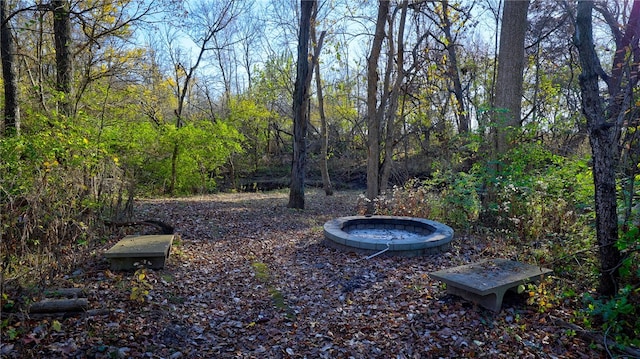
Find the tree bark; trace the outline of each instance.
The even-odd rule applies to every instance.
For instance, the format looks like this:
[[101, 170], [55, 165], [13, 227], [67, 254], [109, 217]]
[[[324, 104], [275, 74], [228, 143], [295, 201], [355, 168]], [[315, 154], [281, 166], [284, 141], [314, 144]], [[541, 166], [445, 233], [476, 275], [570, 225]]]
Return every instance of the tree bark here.
[[71, 92], [72, 68], [71, 43], [72, 42], [71, 33], [70, 10], [70, 3], [66, 0], [52, 0], [51, 5], [54, 19], [53, 20], [54, 39], [56, 55], [56, 90], [59, 91], [59, 99], [60, 113], [66, 116], [71, 116], [72, 109]]
[[[394, 48], [392, 38], [389, 36], [389, 53], [387, 70], [387, 77], [392, 70], [394, 61], [396, 65], [396, 76], [392, 88], [384, 95], [389, 97], [386, 115], [386, 129], [384, 145], [384, 158], [380, 183], [380, 191], [385, 192], [388, 188], [393, 161], [393, 153], [396, 146], [395, 142], [396, 138], [395, 132], [396, 122], [396, 117], [402, 84], [405, 78], [404, 61], [404, 33], [408, 4], [408, 0], [404, 0], [399, 6], [401, 6], [401, 14], [397, 37], [397, 52], [394, 57]], [[391, 20], [388, 28], [393, 28]]]
[[[487, 166], [491, 176], [496, 177], [500, 175], [501, 168], [500, 159], [511, 147], [508, 136], [521, 126], [521, 108], [524, 65], [524, 43], [527, 26], [527, 17], [529, 1], [505, 0], [503, 8], [502, 21], [497, 59], [497, 71], [491, 106], [493, 110], [490, 121], [490, 126], [486, 150], [488, 159]], [[486, 189], [486, 194], [483, 198], [483, 207], [487, 208], [497, 200], [496, 187], [491, 183], [485, 183]], [[490, 216], [490, 211], [484, 212]], [[488, 218], [491, 222], [494, 219]]]
[[524, 44], [527, 27], [527, 17], [529, 0], [523, 1], [509, 0], [504, 2], [498, 59], [498, 70], [496, 86], [494, 107], [496, 111], [494, 119], [494, 128], [496, 135], [495, 147], [496, 153], [496, 158], [507, 151], [510, 147], [508, 136], [511, 128], [518, 128], [521, 124], [521, 106], [524, 66], [525, 62], [524, 51]]
[[87, 298], [76, 298], [72, 299], [49, 299], [42, 301], [34, 303], [29, 307], [29, 313], [46, 313], [69, 312], [74, 312], [86, 310], [88, 306], [88, 302]]
[[177, 181], [177, 166], [178, 158], [180, 151], [180, 147], [178, 142], [175, 142], [173, 145], [171, 160], [171, 174], [170, 179], [169, 186], [166, 191], [169, 195], [174, 195]]
[[4, 89], [4, 119], [2, 128], [2, 132], [4, 136], [18, 135], [20, 131], [20, 109], [18, 99], [18, 92], [17, 77], [14, 62], [15, 44], [12, 37], [10, 25], [8, 19], [7, 0], [0, 0], [0, 19], [1, 23], [0, 30], [0, 52], [2, 60], [2, 69]]
[[4, 116], [2, 125], [0, 127], [4, 136], [8, 136], [19, 133], [20, 122], [19, 113], [17, 78], [15, 71], [14, 62], [15, 45], [12, 38], [8, 15], [7, 2], [4, 0], [0, 0], [0, 20], [2, 23], [0, 27], [0, 51], [2, 60], [2, 64], [4, 91]]
[[443, 27], [443, 31], [447, 40], [447, 44], [446, 48], [449, 56], [448, 59], [448, 74], [453, 84], [453, 88], [452, 91], [456, 100], [456, 114], [458, 118], [458, 133], [468, 133], [470, 128], [469, 117], [465, 107], [463, 90], [458, 67], [458, 61], [456, 49], [456, 43], [451, 31], [452, 24], [449, 15], [449, 4], [447, 0], [443, 0], [442, 3], [443, 12], [442, 17]]
[[381, 110], [379, 111], [377, 98], [379, 73], [378, 72], [378, 63], [383, 41], [385, 37], [385, 27], [386, 21], [389, 11], [389, 1], [379, 1], [377, 18], [375, 31], [370, 54], [367, 60], [367, 127], [368, 133], [367, 137], [368, 147], [367, 170], [367, 197], [369, 201], [367, 208], [367, 214], [373, 214], [374, 207], [373, 202], [379, 193], [380, 142]]
[[310, 80], [309, 61], [308, 56], [310, 32], [311, 20], [312, 14], [316, 4], [316, 0], [310, 1], [301, 0], [301, 15], [300, 22], [297, 55], [297, 71], [295, 87], [293, 97], [294, 130], [293, 147], [293, 154], [291, 174], [291, 181], [288, 206], [290, 208], [304, 209], [305, 204], [304, 189], [304, 183], [305, 175], [308, 114], [308, 107]]
[[315, 71], [316, 93], [321, 124], [320, 134], [321, 140], [321, 150], [320, 167], [324, 191], [327, 196], [333, 195], [333, 189], [328, 169], [328, 129], [327, 120], [324, 108], [324, 101], [321, 77], [319, 62], [319, 55], [321, 51], [326, 31], [321, 32], [320, 39], [317, 39], [315, 25], [311, 25], [311, 39], [314, 45], [313, 67]]
[[[621, 260], [621, 253], [615, 245], [618, 239], [618, 224], [615, 167], [617, 163], [615, 152], [618, 142], [613, 140], [614, 130], [598, 128], [594, 121], [589, 127], [589, 137], [592, 151], [593, 167], [593, 174], [595, 193], [596, 232], [599, 248], [600, 268], [599, 293], [606, 295], [614, 295], [617, 291], [617, 284], [619, 276], [617, 268]], [[587, 112], [593, 98], [587, 95], [583, 100], [584, 112]], [[587, 79], [584, 86], [589, 86]], [[581, 78], [581, 88], [583, 82]]]
[[[640, 54], [638, 39], [640, 35], [640, 1], [635, 1], [625, 29], [624, 35], [619, 33], [618, 26], [610, 26], [616, 39], [616, 50], [610, 77], [600, 66], [600, 61], [594, 47], [592, 17], [594, 1], [578, 1], [576, 21], [575, 45], [578, 50], [582, 72], [579, 79], [581, 89], [583, 112], [587, 121], [587, 126], [592, 152], [595, 193], [596, 227], [600, 264], [600, 278], [598, 291], [604, 295], [610, 296], [616, 294], [619, 276], [617, 269], [622, 258], [621, 254], [616, 245], [618, 238], [618, 225], [615, 169], [620, 159], [619, 139], [633, 98], [633, 89], [637, 86], [638, 61]], [[600, 80], [607, 84], [608, 98], [604, 100], [599, 89]], [[632, 61], [617, 54], [633, 54]], [[606, 19], [610, 15], [605, 9], [599, 9]]]

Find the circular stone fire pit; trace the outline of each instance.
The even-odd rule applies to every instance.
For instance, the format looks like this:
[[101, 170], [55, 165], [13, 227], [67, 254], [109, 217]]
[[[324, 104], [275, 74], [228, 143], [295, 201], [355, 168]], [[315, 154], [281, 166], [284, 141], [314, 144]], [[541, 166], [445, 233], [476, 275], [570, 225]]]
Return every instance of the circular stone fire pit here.
[[348, 250], [356, 250], [373, 253], [385, 251], [386, 254], [406, 256], [416, 256], [428, 254], [433, 254], [446, 251], [453, 238], [453, 230], [448, 226], [438, 222], [421, 218], [390, 216], [352, 216], [338, 218], [324, 223], [324, 232], [329, 245]]

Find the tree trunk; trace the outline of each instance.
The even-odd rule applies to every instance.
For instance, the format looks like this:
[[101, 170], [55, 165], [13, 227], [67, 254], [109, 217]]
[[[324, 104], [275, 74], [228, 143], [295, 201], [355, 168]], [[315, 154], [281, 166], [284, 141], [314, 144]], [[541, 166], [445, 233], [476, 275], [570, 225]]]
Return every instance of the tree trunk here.
[[321, 139], [321, 150], [320, 167], [324, 191], [327, 196], [333, 195], [333, 190], [328, 170], [328, 129], [326, 115], [324, 109], [324, 101], [319, 62], [319, 55], [321, 51], [326, 31], [321, 32], [320, 40], [316, 38], [316, 34], [315, 25], [311, 25], [311, 39], [314, 45], [313, 65], [315, 72], [316, 89], [318, 102], [318, 108], [320, 117], [321, 125], [320, 135]]
[[504, 4], [500, 37], [497, 80], [495, 92], [495, 102], [493, 106], [496, 110], [494, 121], [496, 158], [507, 151], [510, 147], [508, 136], [511, 128], [518, 128], [521, 124], [521, 107], [523, 75], [525, 61], [524, 50], [524, 43], [527, 26], [528, 0], [524, 1], [508, 0]]
[[455, 40], [451, 32], [451, 27], [452, 27], [448, 9], [449, 5], [447, 0], [442, 2], [443, 13], [442, 17], [443, 23], [443, 31], [447, 40], [448, 64], [448, 75], [453, 83], [453, 87], [452, 91], [456, 100], [456, 114], [458, 118], [458, 133], [468, 133], [470, 128], [469, 117], [465, 108], [463, 90], [458, 67], [458, 63]]
[[34, 303], [29, 307], [29, 313], [46, 313], [69, 312], [77, 312], [86, 310], [88, 307], [88, 298], [75, 298], [73, 299], [49, 299], [42, 301]]
[[4, 117], [3, 126], [0, 127], [4, 136], [18, 135], [20, 131], [20, 111], [18, 99], [18, 93], [17, 76], [15, 70], [14, 61], [15, 45], [12, 37], [8, 19], [7, 0], [0, 0], [0, 21], [2, 22], [0, 28], [0, 50], [2, 61], [2, 69], [4, 89]]
[[[496, 177], [500, 175], [500, 158], [510, 149], [509, 136], [515, 129], [521, 127], [521, 109], [524, 62], [524, 43], [527, 26], [527, 17], [529, 1], [507, 0], [504, 3], [498, 53], [497, 76], [494, 87], [492, 104], [493, 112], [491, 116], [490, 130], [486, 150], [488, 156], [487, 167], [491, 176]], [[484, 208], [488, 208], [497, 201], [496, 187], [490, 182], [485, 184], [486, 188], [486, 195], [482, 198]], [[492, 211], [485, 211], [489, 216]], [[485, 220], [494, 221], [490, 217]]]
[[305, 168], [306, 162], [306, 143], [308, 116], [308, 108], [310, 79], [309, 62], [308, 55], [311, 20], [312, 14], [316, 4], [316, 0], [310, 1], [301, 0], [301, 14], [297, 55], [297, 71], [295, 87], [293, 97], [294, 130], [293, 147], [293, 156], [291, 174], [291, 181], [288, 208], [304, 209], [305, 202], [304, 191]]
[[[599, 246], [600, 268], [600, 278], [598, 291], [604, 295], [614, 295], [617, 291], [617, 284], [619, 276], [617, 268], [621, 260], [621, 255], [616, 245], [618, 238], [618, 224], [615, 168], [617, 164], [615, 152], [617, 147], [617, 141], [613, 141], [614, 129], [601, 130], [592, 124], [589, 127], [589, 137], [592, 150], [593, 166], [593, 173], [595, 193], [596, 231]], [[593, 98], [589, 96], [582, 101], [586, 113], [589, 103]], [[584, 85], [588, 86], [588, 79]], [[581, 87], [583, 82], [581, 77]]]
[[[619, 275], [617, 269], [622, 258], [621, 254], [616, 245], [618, 238], [618, 225], [615, 169], [620, 159], [619, 141], [633, 96], [633, 89], [637, 86], [638, 59], [640, 55], [638, 40], [640, 33], [640, 1], [634, 1], [624, 35], [619, 32], [617, 24], [610, 23], [610, 28], [615, 32], [616, 50], [610, 77], [606, 75], [600, 65], [600, 61], [594, 47], [592, 20], [594, 1], [579, 1], [577, 9], [575, 43], [578, 50], [582, 71], [579, 80], [581, 89], [583, 112], [587, 120], [587, 127], [592, 151], [595, 192], [596, 227], [600, 264], [600, 279], [598, 291], [604, 295], [610, 296], [616, 294]], [[601, 80], [606, 83], [608, 88], [608, 100], [603, 99], [599, 86]], [[633, 63], [629, 63], [624, 54], [633, 54]], [[611, 18], [605, 9], [600, 9], [606, 20]]]
[[54, 19], [53, 20], [54, 37], [56, 56], [56, 90], [59, 91], [59, 103], [61, 115], [71, 116], [72, 107], [71, 94], [72, 65], [71, 46], [72, 39], [71, 35], [70, 6], [68, 0], [52, 0], [51, 5]]
[[369, 57], [367, 60], [367, 126], [368, 134], [367, 138], [368, 144], [367, 173], [367, 197], [369, 201], [367, 208], [367, 214], [373, 214], [374, 206], [373, 202], [379, 193], [380, 142], [380, 128], [381, 124], [380, 117], [381, 110], [378, 109], [377, 93], [378, 87], [378, 63], [383, 41], [385, 37], [385, 25], [390, 6], [388, 1], [379, 1], [378, 12], [374, 37]]
[[[397, 41], [397, 54], [393, 55], [394, 49], [393, 42], [391, 37], [389, 37], [389, 53], [387, 71], [391, 73], [394, 61], [397, 67], [396, 76], [393, 87], [384, 94], [389, 97], [388, 102], [388, 108], [386, 114], [386, 129], [384, 145], [384, 158], [380, 183], [380, 191], [385, 192], [388, 188], [393, 162], [393, 153], [395, 149], [395, 142], [396, 138], [395, 133], [396, 122], [395, 122], [399, 99], [401, 90], [401, 86], [404, 81], [404, 31], [408, 4], [408, 0], [404, 0], [400, 6], [402, 6], [400, 22], [398, 28]], [[393, 28], [392, 22], [389, 22], [389, 29]]]
[[179, 145], [176, 141], [173, 145], [171, 160], [171, 173], [169, 187], [166, 191], [166, 193], [173, 196], [175, 193], [177, 178], [177, 164], [179, 153]]

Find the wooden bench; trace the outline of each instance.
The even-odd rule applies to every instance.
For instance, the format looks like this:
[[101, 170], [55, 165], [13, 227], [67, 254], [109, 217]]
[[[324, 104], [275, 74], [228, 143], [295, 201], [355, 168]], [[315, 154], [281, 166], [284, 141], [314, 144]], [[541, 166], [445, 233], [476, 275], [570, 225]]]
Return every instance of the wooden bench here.
[[538, 281], [545, 274], [552, 271], [549, 269], [505, 259], [493, 259], [485, 261], [446, 269], [430, 273], [430, 276], [447, 284], [447, 293], [462, 297], [495, 312], [500, 311], [505, 293], [509, 290], [516, 290], [519, 285]]
[[162, 269], [169, 256], [172, 243], [175, 235], [154, 235], [128, 236], [122, 239], [111, 248], [105, 252], [105, 256], [110, 262], [112, 270], [132, 270], [136, 269], [138, 265], [153, 269]]

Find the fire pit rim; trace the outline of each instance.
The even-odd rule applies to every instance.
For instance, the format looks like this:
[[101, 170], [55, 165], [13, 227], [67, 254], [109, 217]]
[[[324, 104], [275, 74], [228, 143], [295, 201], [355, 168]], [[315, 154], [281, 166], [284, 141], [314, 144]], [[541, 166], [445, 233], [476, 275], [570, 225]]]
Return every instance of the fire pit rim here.
[[[452, 228], [439, 222], [423, 218], [402, 216], [379, 216], [353, 216], [341, 217], [328, 221], [324, 225], [324, 234], [329, 243], [341, 248], [369, 251], [377, 251], [388, 249], [389, 254], [404, 255], [410, 256], [437, 253], [449, 249], [449, 244], [453, 239], [454, 232]], [[359, 228], [371, 228], [372, 223], [378, 225], [373, 227], [405, 230], [425, 235], [408, 239], [390, 240], [384, 240], [351, 235], [348, 231], [352, 228], [359, 229], [358, 225], [363, 225]]]

